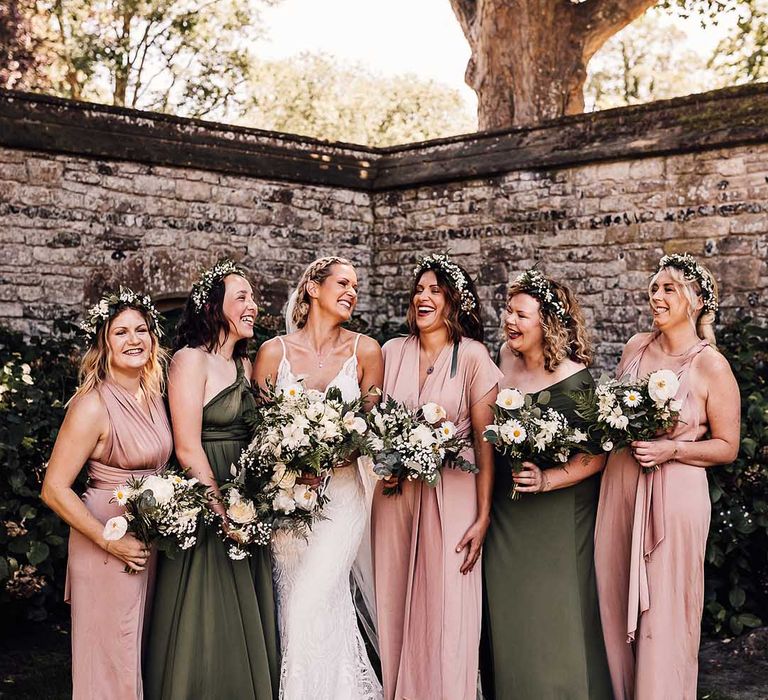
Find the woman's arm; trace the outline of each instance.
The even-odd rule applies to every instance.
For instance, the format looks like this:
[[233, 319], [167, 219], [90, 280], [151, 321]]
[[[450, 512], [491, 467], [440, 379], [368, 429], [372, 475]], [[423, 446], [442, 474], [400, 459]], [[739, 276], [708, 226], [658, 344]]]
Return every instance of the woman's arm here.
[[639, 464], [644, 467], [660, 466], [669, 461], [677, 461], [694, 466], [705, 467], [730, 463], [738, 456], [740, 441], [740, 395], [738, 385], [726, 359], [718, 353], [705, 350], [693, 362], [690, 379], [693, 394], [698, 387], [705, 396], [705, 409], [710, 438], [693, 442], [663, 438], [650, 441], [640, 441], [632, 443], [633, 452]]
[[251, 373], [251, 381], [254, 389], [267, 389], [267, 379], [273, 386], [276, 383], [278, 370], [282, 357], [282, 347], [277, 337], [263, 343], [258, 352]]
[[104, 525], [91, 513], [73, 490], [72, 485], [86, 460], [95, 453], [97, 447], [108, 436], [109, 426], [106, 411], [95, 391], [75, 399], [68, 410], [56, 440], [46, 471], [41, 492], [42, 501], [69, 525], [107, 552], [122, 560], [131, 568], [137, 571], [143, 570], [149, 554], [143, 544], [130, 534], [116, 541], [106, 541], [103, 536]]
[[361, 371], [361, 376], [359, 382], [361, 392], [365, 398], [365, 409], [369, 410], [381, 400], [381, 390], [383, 385], [384, 365], [382, 350], [377, 341], [367, 336], [361, 336], [358, 348], [358, 365]]
[[490, 523], [490, 515], [494, 476], [493, 446], [482, 438], [487, 425], [493, 422], [493, 412], [491, 408], [496, 399], [499, 387], [494, 387], [481, 399], [474, 404], [470, 410], [476, 466], [479, 470], [476, 479], [477, 519], [469, 528], [456, 548], [457, 553], [468, 546], [463, 564], [460, 569], [462, 575], [471, 572], [481, 553], [482, 545]]
[[202, 351], [192, 348], [183, 348], [174, 355], [170, 365], [168, 381], [168, 397], [172, 422], [175, 451], [176, 456], [182, 468], [208, 487], [211, 498], [210, 507], [224, 519], [225, 513], [224, 507], [218, 500], [221, 494], [201, 442], [202, 418], [207, 372], [206, 358]]
[[521, 493], [540, 493], [556, 490], [573, 486], [590, 477], [603, 469], [606, 461], [606, 454], [592, 455], [584, 453], [575, 453], [563, 466], [542, 470], [535, 463], [527, 462], [523, 463], [524, 468], [518, 473], [513, 473], [513, 479], [515, 483], [515, 490]]

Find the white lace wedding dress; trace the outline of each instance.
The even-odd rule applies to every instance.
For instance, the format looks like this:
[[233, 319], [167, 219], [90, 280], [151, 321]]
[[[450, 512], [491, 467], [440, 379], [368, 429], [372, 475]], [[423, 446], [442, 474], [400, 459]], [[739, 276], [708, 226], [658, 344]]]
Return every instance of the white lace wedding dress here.
[[[362, 482], [357, 467], [351, 465], [334, 470], [326, 490], [329, 500], [323, 510], [324, 518], [314, 524], [307, 540], [287, 533], [276, 533], [272, 543], [273, 567], [282, 657], [279, 696], [281, 700], [379, 700], [382, 696], [382, 688], [371, 666], [357, 622], [349, 577], [366, 527], [368, 516]], [[356, 355], [358, 336], [352, 356], [346, 360], [339, 372], [326, 389], [337, 386], [346, 402], [360, 397]], [[298, 380], [292, 372], [284, 343], [281, 337], [283, 356], [278, 370], [277, 389]]]

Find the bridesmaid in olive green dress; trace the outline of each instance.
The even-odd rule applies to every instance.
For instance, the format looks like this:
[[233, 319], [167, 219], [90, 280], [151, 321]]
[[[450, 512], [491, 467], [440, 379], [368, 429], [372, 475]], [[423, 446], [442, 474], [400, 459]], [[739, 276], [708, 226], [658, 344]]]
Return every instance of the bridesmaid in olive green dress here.
[[[554, 466], [525, 463], [523, 470], [514, 476], [515, 487], [522, 497], [513, 501], [507, 497], [514, 480], [507, 461], [498, 455], [490, 526], [483, 551], [484, 589], [484, 626], [481, 657], [482, 687], [486, 699], [587, 700], [609, 700], [612, 696], [598, 609], [593, 562], [593, 534], [599, 490], [599, 472], [604, 467], [605, 456], [574, 455], [566, 464]], [[587, 367], [591, 358], [581, 310], [569, 289], [531, 269], [516, 279], [508, 293], [505, 327], [507, 341], [500, 350], [500, 368], [505, 375], [499, 388], [514, 387], [537, 398], [544, 389], [550, 393], [549, 406], [563, 413], [573, 424], [580, 425], [569, 392], [590, 387], [594, 383]]]
[[[279, 685], [279, 661], [269, 548], [259, 548], [251, 559], [233, 561], [228, 557], [227, 547], [212, 527], [202, 529], [196, 546], [171, 560], [164, 557], [159, 566], [146, 664], [145, 693], [150, 700], [184, 699], [229, 700], [236, 698], [270, 700], [277, 696]], [[177, 459], [183, 468], [211, 488], [211, 509], [220, 517], [225, 511], [217, 499], [219, 483], [230, 478], [230, 468], [248, 441], [248, 433], [242, 413], [255, 404], [248, 382], [250, 364], [245, 357], [245, 344], [252, 335], [257, 311], [250, 285], [235, 264], [227, 260], [205, 273], [194, 287], [180, 325], [169, 378], [169, 398]]]

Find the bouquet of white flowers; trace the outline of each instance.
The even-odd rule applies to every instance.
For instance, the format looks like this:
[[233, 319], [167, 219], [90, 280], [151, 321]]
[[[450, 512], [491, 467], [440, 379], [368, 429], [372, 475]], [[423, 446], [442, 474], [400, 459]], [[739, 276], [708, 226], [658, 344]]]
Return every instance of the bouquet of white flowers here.
[[[528, 461], [546, 464], [566, 463], [570, 457], [587, 439], [587, 434], [571, 425], [562, 413], [547, 407], [551, 395], [546, 391], [540, 392], [536, 404], [531, 395], [525, 395], [516, 388], [508, 388], [499, 392], [493, 409], [494, 423], [486, 427], [483, 436], [500, 453], [507, 457], [513, 472], [520, 473], [524, 461]], [[520, 496], [513, 484], [509, 494], [510, 499], [517, 500]]]
[[[305, 536], [313, 521], [320, 517], [326, 498], [324, 493], [333, 468], [349, 461], [357, 449], [359, 437], [367, 428], [362, 409], [365, 396], [353, 402], [344, 402], [338, 389], [332, 388], [325, 393], [306, 389], [300, 381], [278, 390], [269, 387], [263, 394], [263, 403], [247, 417], [252, 431], [251, 443], [242, 451], [237, 465], [233, 465], [233, 481], [222, 486], [230, 541], [234, 535], [239, 540], [230, 547], [230, 556], [237, 558], [245, 557], [249, 544], [268, 544], [272, 530], [283, 529]], [[322, 478], [318, 487], [296, 482], [301, 476]]]
[[[634, 441], [652, 439], [674, 427], [679, 417], [681, 405], [675, 398], [679, 388], [679, 381], [674, 371], [663, 369], [650, 373], [645, 379], [631, 380], [617, 380], [603, 375], [594, 390], [574, 392], [573, 397], [576, 402], [578, 414], [593, 425], [599, 437], [602, 448], [607, 451], [627, 446]], [[656, 466], [643, 471], [652, 471], [659, 468]]]
[[398, 486], [384, 489], [384, 495], [393, 495], [401, 492], [400, 483], [404, 480], [421, 479], [431, 487], [438, 483], [443, 465], [447, 464], [468, 472], [477, 472], [476, 467], [459, 453], [471, 446], [470, 440], [456, 436], [456, 425], [448, 420], [445, 409], [436, 403], [427, 403], [415, 412], [389, 397], [385, 402], [374, 407], [367, 416], [368, 428], [360, 442], [360, 453], [371, 457], [374, 463], [373, 471], [381, 479], [397, 477]]
[[[196, 533], [199, 521], [207, 515], [207, 488], [195, 479], [189, 479], [172, 472], [129, 479], [125, 484], [115, 489], [111, 501], [124, 507], [126, 513], [109, 519], [105, 525], [103, 536], [106, 540], [113, 541], [121, 539], [128, 531], [146, 545], [156, 544], [159, 550], [172, 557], [176, 552], [190, 548], [196, 543]], [[127, 565], [126, 572], [134, 572]]]

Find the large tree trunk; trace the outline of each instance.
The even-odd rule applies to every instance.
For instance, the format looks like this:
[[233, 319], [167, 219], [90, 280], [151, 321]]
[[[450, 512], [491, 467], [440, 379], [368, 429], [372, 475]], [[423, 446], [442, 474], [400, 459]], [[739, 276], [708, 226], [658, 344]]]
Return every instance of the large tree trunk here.
[[578, 4], [568, 0], [450, 0], [473, 52], [466, 71], [466, 81], [477, 93], [479, 128], [483, 130], [533, 124], [544, 120], [581, 112], [584, 107], [583, 89], [588, 61], [607, 39], [639, 16], [658, 0], [587, 0]]

